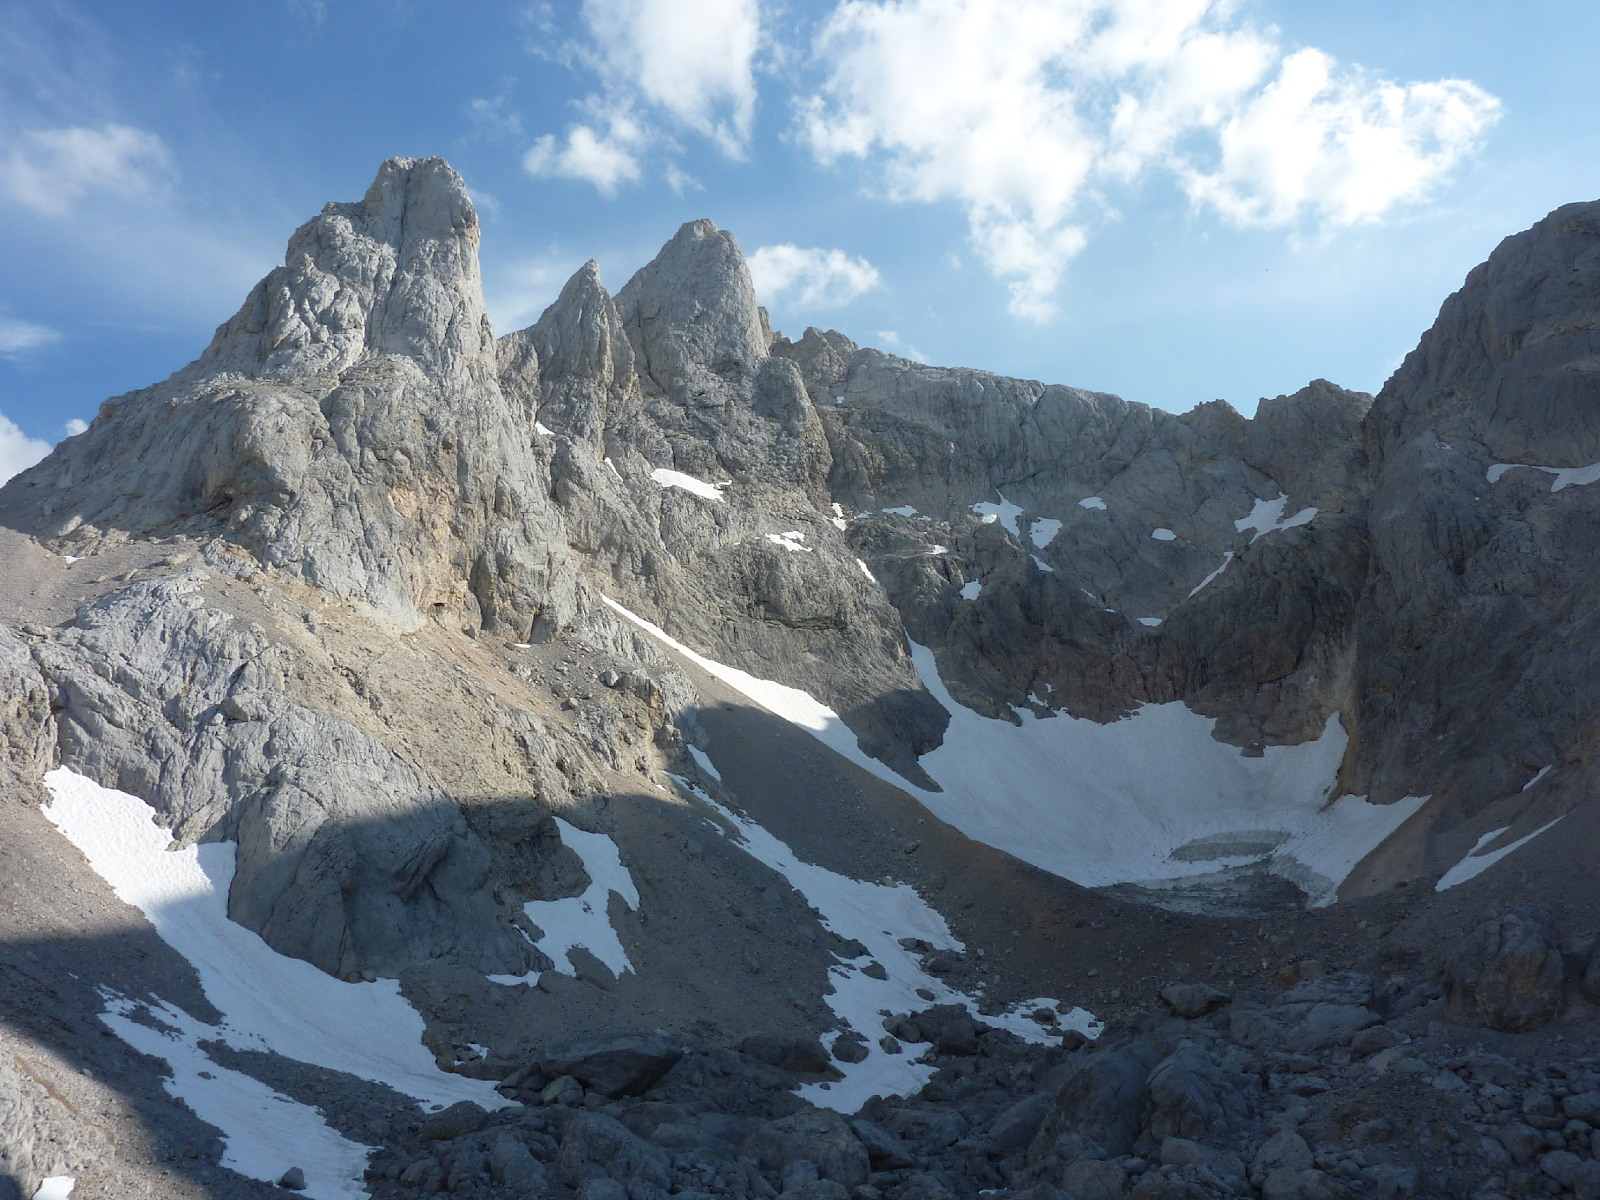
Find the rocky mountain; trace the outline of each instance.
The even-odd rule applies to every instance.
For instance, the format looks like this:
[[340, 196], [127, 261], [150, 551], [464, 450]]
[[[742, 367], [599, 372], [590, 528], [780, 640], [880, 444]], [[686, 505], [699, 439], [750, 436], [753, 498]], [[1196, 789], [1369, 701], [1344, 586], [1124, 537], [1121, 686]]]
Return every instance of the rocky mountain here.
[[[478, 281], [478, 221], [461, 179], [441, 160], [391, 159], [361, 202], [325, 206], [197, 360], [162, 383], [106, 401], [90, 428], [0, 490], [0, 780], [16, 890], [4, 1004], [17, 1063], [52, 1060], [106, 1081], [69, 1104], [46, 1068], [0, 1077], [0, 1141], [19, 1189], [71, 1174], [83, 1195], [177, 1194], [164, 1169], [129, 1146], [191, 1144], [197, 1194], [249, 1195], [304, 1144], [307, 1194], [349, 1195], [374, 1145], [373, 1187], [618, 1199], [675, 1192], [937, 1200], [996, 1187], [1158, 1195], [1333, 1195], [1340, 1179], [1401, 1181], [1432, 1149], [1392, 1146], [1384, 1172], [1310, 1144], [1349, 1135], [1372, 1061], [1423, 1063], [1435, 1088], [1538, 1086], [1543, 1067], [1451, 1059], [1440, 1020], [1515, 1031], [1592, 1020], [1595, 885], [1587, 854], [1599, 706], [1589, 543], [1600, 490], [1600, 204], [1570, 205], [1507, 241], [1475, 271], [1376, 398], [1319, 380], [1244, 417], [1222, 400], [1176, 415], [1101, 393], [907, 361], [815, 328], [794, 341], [772, 330], [733, 235], [692, 221], [613, 295], [590, 261], [532, 327], [494, 336]], [[301, 1136], [239, 1122], [253, 1087], [312, 1114]], [[82, 1116], [120, 1103], [140, 1137]], [[461, 1173], [423, 1142], [471, 1143]], [[267, 971], [290, 1000], [253, 1008]], [[372, 1014], [335, 1036], [329, 1012]], [[1162, 983], [1166, 1017], [1137, 1017]], [[1557, 1186], [1590, 1188], [1562, 1159]]]

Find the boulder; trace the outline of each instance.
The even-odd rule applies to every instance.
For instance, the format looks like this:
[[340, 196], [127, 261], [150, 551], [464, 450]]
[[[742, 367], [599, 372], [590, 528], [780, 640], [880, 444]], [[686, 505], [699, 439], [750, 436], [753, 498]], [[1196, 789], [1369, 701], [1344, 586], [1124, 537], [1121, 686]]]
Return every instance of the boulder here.
[[1147, 1122], [1151, 1137], [1158, 1142], [1171, 1137], [1198, 1139], [1226, 1134], [1246, 1116], [1245, 1101], [1219, 1068], [1196, 1046], [1183, 1046], [1155, 1067], [1147, 1080], [1148, 1108]]
[[1268, 1175], [1280, 1170], [1300, 1171], [1310, 1169], [1313, 1165], [1313, 1156], [1309, 1146], [1300, 1134], [1292, 1130], [1282, 1130], [1270, 1137], [1257, 1152], [1252, 1165], [1253, 1174]]
[[1327, 1174], [1319, 1170], [1280, 1168], [1267, 1175], [1261, 1189], [1262, 1200], [1342, 1200], [1341, 1190]]
[[1456, 949], [1446, 965], [1445, 986], [1449, 1008], [1458, 1018], [1478, 1022], [1498, 1031], [1523, 1032], [1544, 1026], [1561, 1008], [1564, 965], [1548, 913], [1534, 906], [1513, 908], [1476, 926]]
[[460, 1101], [445, 1109], [424, 1119], [419, 1125], [418, 1136], [424, 1140], [451, 1140], [481, 1130], [488, 1121], [487, 1111], [471, 1101]]
[[780, 1171], [791, 1162], [805, 1160], [815, 1163], [820, 1178], [832, 1180], [849, 1188], [865, 1183], [870, 1172], [869, 1152], [844, 1117], [830, 1110], [816, 1109], [800, 1112], [780, 1120], [765, 1122], [752, 1131], [740, 1147], [740, 1155], [755, 1158], [764, 1169]]
[[683, 1056], [682, 1047], [663, 1036], [651, 1034], [582, 1041], [547, 1055], [541, 1064], [541, 1070], [550, 1077], [571, 1076], [588, 1089], [613, 1099], [641, 1094], [663, 1078]]
[[816, 1037], [783, 1037], [767, 1034], [759, 1034], [745, 1038], [739, 1045], [740, 1052], [769, 1065], [800, 1074], [837, 1076], [837, 1070], [831, 1065], [830, 1054]]
[[511, 1132], [504, 1132], [496, 1138], [491, 1148], [489, 1158], [490, 1169], [495, 1182], [506, 1188], [533, 1193], [544, 1193], [547, 1183], [545, 1167], [532, 1154], [525, 1143]]
[[1159, 996], [1175, 1015], [1187, 1019], [1196, 1019], [1216, 1011], [1228, 1004], [1231, 998], [1229, 994], [1208, 984], [1196, 982], [1180, 982], [1168, 984], [1160, 990]]
[[1054, 1105], [1054, 1096], [1047, 1092], [1040, 1092], [1017, 1102], [1001, 1112], [991, 1123], [988, 1130], [989, 1137], [999, 1149], [1005, 1150], [1031, 1143]]
[[637, 1137], [614, 1118], [595, 1112], [580, 1111], [572, 1115], [563, 1132], [558, 1162], [561, 1179], [568, 1187], [579, 1188], [586, 1179], [604, 1176], [626, 1185], [641, 1182], [665, 1189], [670, 1181], [668, 1170], [669, 1156], [666, 1151]]
[[868, 1153], [871, 1168], [876, 1171], [888, 1171], [906, 1168], [915, 1164], [909, 1153], [909, 1149], [897, 1135], [889, 1132], [870, 1120], [857, 1119], [850, 1122], [851, 1129]]
[[1062, 1172], [1062, 1190], [1074, 1200], [1120, 1200], [1127, 1188], [1127, 1177], [1122, 1168], [1106, 1161], [1083, 1158], [1068, 1164]]
[[1030, 1164], [1050, 1154], [1059, 1135], [1076, 1132], [1093, 1140], [1111, 1156], [1129, 1153], [1139, 1134], [1146, 1105], [1146, 1081], [1161, 1059], [1159, 1052], [1147, 1043], [1138, 1040], [1094, 1054], [1062, 1087], [1052, 1109], [1027, 1151]]

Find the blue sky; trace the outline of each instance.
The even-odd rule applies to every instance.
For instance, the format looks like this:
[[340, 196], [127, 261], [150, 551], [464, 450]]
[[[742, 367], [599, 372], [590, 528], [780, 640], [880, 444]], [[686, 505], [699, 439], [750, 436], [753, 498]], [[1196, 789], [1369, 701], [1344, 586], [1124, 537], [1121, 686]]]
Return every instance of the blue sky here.
[[258, 5], [30, 3], [0, 10], [0, 477], [39, 453], [109, 395], [150, 384], [191, 360], [324, 201], [358, 199], [384, 156], [443, 154], [480, 201], [486, 293], [500, 333], [531, 323], [574, 268], [592, 256], [614, 290], [686, 220], [705, 215], [740, 238], [777, 327], [796, 337], [812, 323], [915, 357], [1094, 388], [1177, 411], [1219, 396], [1243, 410], [1318, 376], [1376, 391], [1469, 270], [1502, 239], [1563, 203], [1600, 197], [1600, 91], [1592, 83], [1600, 4], [1167, 0], [585, 0], [571, 4], [264, 1]]

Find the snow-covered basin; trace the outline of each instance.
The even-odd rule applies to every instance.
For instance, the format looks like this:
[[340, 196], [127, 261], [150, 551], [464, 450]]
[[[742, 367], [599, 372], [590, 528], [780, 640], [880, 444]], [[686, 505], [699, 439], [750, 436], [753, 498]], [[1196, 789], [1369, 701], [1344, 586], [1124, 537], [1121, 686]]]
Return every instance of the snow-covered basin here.
[[[834, 990], [826, 999], [832, 1011], [867, 1039], [867, 1057], [859, 1063], [834, 1062], [845, 1078], [830, 1084], [806, 1084], [799, 1093], [816, 1105], [853, 1115], [871, 1095], [908, 1095], [920, 1089], [936, 1071], [932, 1064], [917, 1062], [922, 1048], [914, 1044], [893, 1055], [880, 1046], [883, 1012], [914, 1012], [935, 1004], [959, 1004], [977, 1012], [977, 999], [924, 970], [917, 956], [900, 945], [900, 938], [917, 938], [938, 949], [964, 949], [943, 918], [907, 883], [888, 884], [859, 880], [798, 859], [790, 847], [756, 823], [724, 807], [691, 782], [679, 778], [679, 782], [735, 827], [739, 847], [786, 878], [819, 913], [825, 926], [844, 939], [861, 941], [869, 955], [852, 963], [841, 962], [830, 971]], [[982, 1021], [1038, 1043], [1052, 1038], [1030, 1014], [1042, 1006], [1058, 1010], [1057, 1001], [1041, 997], [1020, 1002], [1004, 1013], [981, 1016]], [[1100, 1025], [1088, 1011], [1076, 1008], [1061, 1015], [1055, 1029], [1073, 1029], [1097, 1037]], [[860, 971], [870, 958], [883, 967], [887, 978], [879, 980]], [[822, 1039], [830, 1049], [838, 1034], [830, 1033]], [[918, 995], [918, 988], [933, 995], [933, 1001]]]
[[952, 715], [942, 745], [918, 761], [943, 791], [923, 791], [864, 753], [837, 714], [806, 693], [703, 657], [609, 599], [609, 606], [751, 699], [801, 727], [862, 768], [907, 792], [961, 832], [1083, 886], [1163, 882], [1210, 874], [1224, 867], [1263, 863], [1301, 886], [1316, 904], [1333, 903], [1336, 888], [1359, 862], [1420, 808], [1427, 797], [1410, 796], [1389, 805], [1372, 805], [1364, 797], [1331, 795], [1348, 739], [1334, 713], [1319, 738], [1296, 746], [1271, 746], [1256, 758], [1211, 737], [1214, 723], [1178, 702], [1145, 706], [1123, 720], [1102, 724], [1060, 713], [1045, 719], [1020, 711], [1020, 725], [983, 717], [953, 700], [941, 680], [931, 651], [912, 642], [913, 659], [926, 688]]
[[[216, 1040], [240, 1050], [263, 1051], [381, 1083], [432, 1107], [469, 1099], [491, 1109], [506, 1104], [490, 1083], [442, 1072], [421, 1040], [425, 1025], [391, 979], [351, 984], [332, 978], [308, 963], [279, 954], [253, 932], [227, 918], [226, 903], [236, 861], [233, 843], [209, 843], [168, 850], [172, 835], [156, 824], [154, 809], [138, 798], [100, 785], [64, 767], [44, 776], [52, 800], [42, 812], [83, 854], [121, 900], [141, 910], [161, 938], [194, 966], [206, 997], [224, 1018], [214, 1027], [162, 1002], [153, 1007], [106, 991], [105, 1023], [139, 1050], [167, 1060], [174, 1074], [165, 1086], [225, 1135], [224, 1166], [272, 1183], [290, 1166], [300, 1166], [308, 1177], [307, 1197], [364, 1196], [360, 1180], [368, 1149], [339, 1136], [312, 1110], [210, 1060], [200, 1044]], [[139, 1011], [165, 1028], [156, 1030], [129, 1018]]]

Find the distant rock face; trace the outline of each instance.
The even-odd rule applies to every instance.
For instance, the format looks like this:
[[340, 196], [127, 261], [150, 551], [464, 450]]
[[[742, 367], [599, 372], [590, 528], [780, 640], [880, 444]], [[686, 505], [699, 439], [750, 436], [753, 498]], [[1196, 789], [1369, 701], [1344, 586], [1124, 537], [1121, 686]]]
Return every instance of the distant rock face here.
[[[478, 223], [462, 181], [441, 160], [390, 159], [360, 203], [331, 205], [292, 236], [286, 255], [196, 361], [161, 384], [107, 401], [91, 428], [0, 490], [0, 520], [68, 554], [180, 532], [335, 597], [375, 614], [395, 636], [467, 629], [520, 645], [578, 630], [627, 672], [650, 667], [650, 738], [674, 754], [692, 720], [689, 685], [622, 626], [602, 601], [612, 599], [710, 657], [811, 694], [839, 713], [868, 753], [930, 789], [917, 758], [939, 744], [949, 718], [915, 672], [907, 638], [930, 648], [952, 697], [986, 716], [1122, 718], [1143, 704], [1182, 700], [1246, 755], [1319, 737], [1335, 712], [1351, 739], [1338, 787], [1383, 802], [1433, 795], [1431, 830], [1453, 828], [1493, 803], [1558, 805], [1585, 785], [1599, 745], [1592, 537], [1600, 491], [1552, 471], [1600, 461], [1600, 205], [1572, 206], [1507, 242], [1472, 277], [1377, 399], [1319, 380], [1244, 417], [1219, 400], [1178, 416], [1100, 393], [906, 361], [812, 328], [796, 343], [771, 332], [735, 238], [705, 220], [688, 223], [613, 297], [588, 262], [534, 325], [496, 339], [485, 314], [477, 265]], [[233, 632], [208, 627], [177, 595], [131, 588], [112, 596], [56, 636], [0, 634], [0, 766], [23, 781], [58, 760], [150, 798], [184, 837], [237, 836], [242, 850], [230, 911], [276, 945], [342, 975], [432, 954], [513, 973], [531, 961], [510, 900], [550, 873], [542, 811], [583, 790], [587, 771], [635, 769], [617, 723], [592, 731], [522, 727], [509, 704], [484, 723], [504, 775], [491, 817], [421, 766], [444, 737], [378, 712], [332, 714], [336, 665], [312, 653], [270, 679]], [[1379, 853], [1354, 886], [1374, 889], [1445, 866], [1429, 831]], [[157, 627], [202, 667], [193, 708], [161, 701]], [[375, 804], [399, 815], [395, 842], [352, 851], [344, 832]], [[1543, 766], [1561, 768], [1521, 802], [1518, 789]]]

